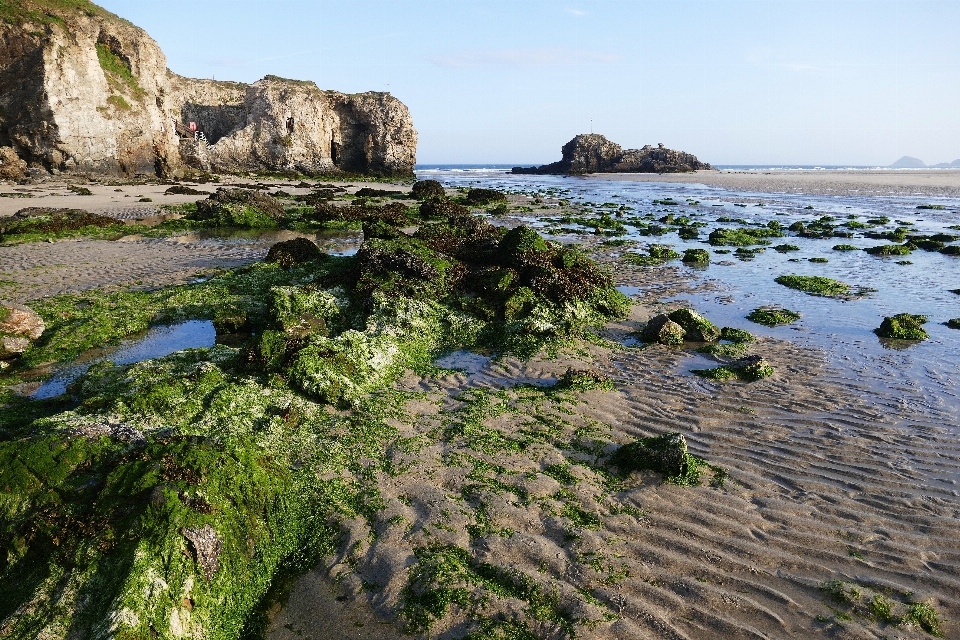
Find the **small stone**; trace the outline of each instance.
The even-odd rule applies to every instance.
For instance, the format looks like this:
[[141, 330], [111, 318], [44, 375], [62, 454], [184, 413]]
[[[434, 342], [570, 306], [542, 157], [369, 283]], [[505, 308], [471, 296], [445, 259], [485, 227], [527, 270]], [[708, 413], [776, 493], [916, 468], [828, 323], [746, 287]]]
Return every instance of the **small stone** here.
[[194, 558], [202, 570], [208, 582], [213, 578], [219, 568], [219, 557], [223, 544], [212, 525], [206, 524], [201, 528], [182, 528], [181, 533], [190, 543]]
[[643, 340], [650, 343], [658, 343], [678, 346], [683, 344], [684, 338], [686, 333], [682, 326], [673, 321], [666, 314], [662, 314], [655, 317], [648, 322], [643, 332]]

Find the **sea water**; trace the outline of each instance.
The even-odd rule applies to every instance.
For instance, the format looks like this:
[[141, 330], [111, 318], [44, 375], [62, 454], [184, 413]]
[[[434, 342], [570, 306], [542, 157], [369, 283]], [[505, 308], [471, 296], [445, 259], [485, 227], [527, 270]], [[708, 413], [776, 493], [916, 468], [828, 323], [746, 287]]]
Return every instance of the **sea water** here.
[[[455, 172], [448, 169], [418, 171], [419, 179], [437, 179], [449, 187], [481, 187], [498, 189], [585, 206], [595, 214], [616, 211], [605, 204], [630, 207], [624, 217], [672, 215], [706, 223], [696, 240], [681, 240], [675, 231], [661, 236], [644, 236], [627, 224], [628, 234], [617, 238], [636, 241], [636, 246], [597, 248], [611, 252], [640, 251], [652, 243], [670, 245], [679, 253], [691, 248], [707, 249], [712, 255], [709, 267], [684, 266], [678, 259], [667, 265], [685, 270], [694, 283], [707, 284], [697, 293], [666, 301], [694, 307], [719, 326], [731, 326], [817, 348], [848, 377], [879, 393], [893, 392], [915, 410], [942, 417], [945, 424], [960, 425], [960, 332], [942, 324], [960, 316], [960, 295], [950, 292], [960, 288], [960, 257], [920, 250], [906, 256], [878, 257], [859, 251], [833, 251], [833, 245], [850, 244], [862, 248], [896, 242], [866, 238], [864, 234], [906, 226], [911, 234], [959, 233], [960, 199], [919, 195], [907, 196], [780, 194], [730, 190], [698, 184], [614, 181], [587, 177], [513, 175], [501, 167], [478, 167]], [[734, 247], [712, 247], [706, 240], [712, 229], [764, 225], [776, 220], [787, 234], [781, 238], [770, 238], [766, 250], [745, 261], [737, 258]], [[774, 278], [789, 274], [829, 277], [851, 285], [877, 290], [859, 299], [847, 300], [812, 296], [778, 285]], [[853, 237], [820, 239], [797, 237], [785, 229], [795, 221], [812, 222], [823, 216], [834, 216], [834, 225], [886, 216], [891, 222], [885, 226], [852, 230]], [[901, 313], [925, 315], [930, 339], [922, 342], [879, 339], [873, 332], [885, 317]], [[558, 214], [537, 209], [531, 213], [511, 212], [550, 238], [571, 242], [588, 239], [592, 230], [550, 219]], [[775, 304], [801, 313], [803, 317], [792, 325], [769, 328], [744, 319], [753, 308]], [[690, 353], [687, 369], [717, 365], [707, 357]], [[800, 250], [780, 254], [771, 247], [780, 244], [796, 245]], [[665, 206], [653, 200], [673, 199], [678, 205]], [[811, 263], [809, 258], [827, 258], [828, 263]], [[944, 209], [918, 209], [922, 205], [937, 205]], [[655, 279], [655, 267], [643, 267]], [[643, 290], [631, 288], [625, 293], [642, 294]], [[733, 218], [742, 222], [721, 222], [719, 218]]]

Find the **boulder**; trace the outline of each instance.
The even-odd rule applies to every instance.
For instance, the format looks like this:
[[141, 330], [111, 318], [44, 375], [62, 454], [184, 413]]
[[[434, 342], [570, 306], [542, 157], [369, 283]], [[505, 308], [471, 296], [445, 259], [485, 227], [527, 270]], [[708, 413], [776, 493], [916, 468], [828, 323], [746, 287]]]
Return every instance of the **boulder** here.
[[26, 162], [20, 158], [12, 147], [0, 147], [0, 180], [17, 181], [21, 181], [28, 178], [27, 170], [28, 166]]
[[492, 202], [497, 202], [506, 201], [506, 195], [502, 192], [496, 189], [474, 188], [468, 191], [466, 197], [467, 204], [475, 206], [480, 206], [488, 204]]
[[634, 442], [621, 446], [614, 454], [611, 461], [623, 471], [650, 470], [662, 473], [669, 478], [684, 477], [689, 471], [689, 455], [686, 441], [683, 435], [679, 433], [669, 433], [659, 436], [638, 439]]
[[305, 238], [296, 238], [291, 240], [279, 242], [271, 246], [265, 259], [266, 262], [275, 262], [285, 269], [296, 265], [315, 260], [323, 255], [315, 243]]
[[27, 307], [13, 303], [0, 303], [0, 358], [7, 358], [19, 355], [25, 351], [31, 343], [39, 338], [45, 329], [44, 321], [39, 315]]
[[740, 379], [750, 381], [755, 381], [773, 374], [773, 368], [761, 355], [749, 355], [734, 361], [730, 366], [737, 374]]
[[669, 314], [669, 318], [683, 328], [686, 340], [701, 342], [715, 342], [720, 338], [721, 330], [696, 311], [689, 309], [679, 309]]
[[640, 149], [623, 150], [619, 145], [608, 140], [600, 134], [579, 134], [562, 147], [562, 159], [554, 163], [537, 167], [513, 167], [512, 172], [516, 174], [555, 174], [578, 175], [593, 173], [673, 173], [712, 169], [711, 165], [699, 161], [694, 155], [680, 151], [668, 149], [661, 144], [657, 148], [647, 145]]
[[885, 338], [915, 340], [924, 340], [929, 337], [927, 333], [922, 327], [928, 320], [926, 316], [903, 313], [890, 317], [885, 317], [882, 322], [880, 327], [873, 331], [880, 337]]
[[684, 339], [686, 332], [682, 326], [672, 320], [665, 314], [661, 314], [649, 320], [643, 331], [642, 337], [644, 342], [678, 346], [683, 344]]
[[197, 202], [197, 211], [192, 217], [198, 220], [213, 221], [222, 226], [248, 227], [253, 228], [276, 226], [284, 212], [282, 204], [275, 198], [255, 191], [243, 189], [230, 189], [221, 187], [206, 199]]
[[435, 197], [444, 198], [446, 194], [442, 185], [439, 181], [433, 180], [423, 180], [413, 183], [411, 194], [415, 199], [422, 200]]

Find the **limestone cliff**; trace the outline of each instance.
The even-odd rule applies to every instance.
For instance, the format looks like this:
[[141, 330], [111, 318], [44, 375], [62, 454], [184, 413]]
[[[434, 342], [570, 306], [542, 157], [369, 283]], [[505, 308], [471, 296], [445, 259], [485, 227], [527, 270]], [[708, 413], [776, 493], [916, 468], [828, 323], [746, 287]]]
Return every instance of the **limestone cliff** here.
[[657, 148], [647, 145], [640, 149], [631, 149], [625, 150], [619, 145], [608, 140], [600, 134], [580, 134], [567, 143], [562, 148], [562, 160], [538, 167], [514, 167], [512, 172], [516, 174], [557, 174], [580, 175], [591, 173], [673, 173], [712, 169], [711, 165], [699, 161], [694, 155], [680, 151], [668, 149], [661, 144]]
[[400, 101], [385, 93], [346, 94], [321, 90], [312, 83], [269, 77], [251, 85], [184, 78], [169, 71], [161, 48], [143, 30], [85, 0], [16, 0], [0, 3], [0, 147], [11, 147], [27, 164], [49, 170], [131, 175], [144, 174], [177, 175], [190, 168], [220, 171], [295, 171], [309, 173], [358, 173], [376, 175], [411, 175], [415, 163], [416, 135], [409, 112]]

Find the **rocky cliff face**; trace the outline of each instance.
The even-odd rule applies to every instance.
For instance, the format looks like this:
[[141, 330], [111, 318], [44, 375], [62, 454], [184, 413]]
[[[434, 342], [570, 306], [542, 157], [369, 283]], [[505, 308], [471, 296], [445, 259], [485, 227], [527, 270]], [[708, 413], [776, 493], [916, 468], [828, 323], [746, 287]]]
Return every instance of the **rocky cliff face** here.
[[[0, 147], [9, 147], [29, 165], [50, 170], [132, 175], [143, 174], [178, 175], [192, 168], [219, 171], [294, 171], [310, 173], [359, 173], [384, 176], [411, 175], [415, 163], [416, 135], [408, 109], [387, 93], [344, 94], [320, 90], [312, 83], [269, 77], [251, 85], [184, 78], [170, 72], [160, 47], [141, 29], [84, 0], [15, 0], [0, 5], [0, 130]], [[189, 126], [192, 121], [203, 135], [198, 141]]]
[[538, 167], [514, 167], [512, 172], [518, 174], [557, 174], [580, 175], [591, 173], [673, 173], [712, 169], [711, 165], [699, 161], [694, 155], [680, 151], [668, 149], [661, 144], [656, 148], [646, 144], [642, 149], [631, 149], [625, 150], [619, 145], [608, 140], [600, 134], [580, 134], [567, 143], [562, 148], [562, 160]]

